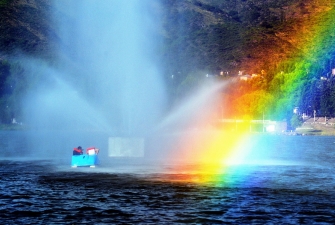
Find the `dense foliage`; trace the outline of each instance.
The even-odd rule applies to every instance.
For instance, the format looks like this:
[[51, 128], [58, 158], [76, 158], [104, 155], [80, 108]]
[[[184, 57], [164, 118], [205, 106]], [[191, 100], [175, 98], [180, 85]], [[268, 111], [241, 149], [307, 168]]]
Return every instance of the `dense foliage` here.
[[[174, 17], [164, 21], [174, 21], [178, 26], [167, 27], [171, 36], [167, 38], [167, 46], [173, 46], [167, 51], [171, 56], [169, 62], [172, 66], [167, 66], [171, 73], [179, 72], [184, 78], [182, 82], [186, 82], [188, 77], [196, 71], [204, 70], [213, 75], [218, 75], [223, 72], [227, 79], [236, 79], [234, 83], [224, 90], [222, 101], [228, 106], [225, 112], [227, 117], [234, 117], [261, 118], [265, 114], [267, 118], [279, 120], [284, 119], [290, 121], [295, 107], [299, 107], [299, 112], [311, 115], [315, 110], [319, 116], [334, 116], [333, 79], [331, 72], [335, 66], [333, 45], [335, 46], [334, 37], [334, 2], [325, 0], [315, 1], [301, 1], [297, 0], [285, 1], [259, 1], [253, 0], [213, 1], [166, 1], [166, 8], [174, 12], [167, 15]], [[244, 75], [255, 75], [251, 78], [242, 79], [237, 73]]]
[[[335, 81], [330, 71], [335, 67], [333, 38], [325, 38], [335, 36], [333, 24], [334, 6], [332, 1], [324, 0], [185, 0], [161, 0], [161, 5], [157, 10], [161, 13], [162, 27], [158, 35], [162, 36], [164, 41], [161, 46], [159, 54], [164, 70], [164, 75], [172, 99], [177, 99], [201, 83], [206, 74], [217, 75], [218, 80], [235, 80], [229, 87], [222, 91], [222, 100], [227, 107], [224, 117], [239, 117], [260, 118], [266, 114], [269, 119], [291, 119], [293, 107], [299, 107], [301, 113], [312, 114], [315, 110], [319, 116], [333, 116], [335, 112]], [[0, 0], [0, 123], [9, 123], [15, 118], [20, 118], [20, 99], [28, 89], [34, 87], [34, 80], [28, 79], [24, 70], [17, 61], [12, 59], [21, 54], [36, 56], [52, 63], [53, 59], [52, 47], [57, 38], [49, 16], [50, 0], [33, 0], [29, 1], [9, 0]], [[252, 79], [241, 80], [238, 72], [243, 75], [254, 75]], [[40, 79], [39, 75], [32, 79]]]

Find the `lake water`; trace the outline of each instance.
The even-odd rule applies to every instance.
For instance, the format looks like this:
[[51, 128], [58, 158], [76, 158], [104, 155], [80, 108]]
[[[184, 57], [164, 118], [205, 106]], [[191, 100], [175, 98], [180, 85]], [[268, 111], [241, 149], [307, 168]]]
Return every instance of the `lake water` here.
[[[98, 168], [70, 168], [72, 147], [84, 134], [74, 137], [64, 133], [57, 133], [10, 131], [0, 131], [0, 171], [1, 175], [0, 186], [0, 224], [138, 224], [181, 224], [185, 223], [198, 224], [309, 224], [335, 224], [335, 218], [335, 137], [309, 136], [256, 136], [260, 141], [248, 164], [230, 166], [220, 174], [208, 174], [194, 164], [183, 164], [175, 165], [143, 160], [108, 159], [107, 154], [102, 152], [100, 158], [102, 162]], [[106, 133], [88, 134], [82, 140], [84, 147], [88, 143], [93, 143], [103, 150], [107, 148]], [[256, 154], [267, 149], [269, 154]]]

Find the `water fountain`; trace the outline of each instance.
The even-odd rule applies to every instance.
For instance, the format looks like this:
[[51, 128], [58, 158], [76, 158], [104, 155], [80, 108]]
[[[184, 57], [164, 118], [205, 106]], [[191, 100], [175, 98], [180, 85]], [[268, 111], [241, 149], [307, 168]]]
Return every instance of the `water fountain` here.
[[[205, 82], [204, 87], [194, 91], [169, 113], [163, 116], [165, 94], [159, 71], [147, 50], [153, 52], [149, 29], [151, 20], [143, 10], [148, 6], [146, 0], [102, 1], [98, 1], [55, 0], [55, 25], [59, 27], [58, 58], [53, 66], [37, 59], [20, 59], [28, 75], [44, 78], [24, 97], [25, 121], [31, 128], [28, 133], [30, 143], [25, 150], [17, 143], [24, 142], [26, 132], [3, 132], [1, 145], [3, 154], [10, 150], [21, 157], [23, 151], [41, 155], [66, 159], [66, 168], [50, 166], [49, 160], [32, 162], [23, 158], [23, 162], [1, 160], [2, 173], [0, 199], [2, 216], [0, 220], [1, 224], [22, 223], [103, 223], [249, 223], [321, 223], [334, 224], [334, 145], [334, 137], [313, 137], [274, 135], [246, 135], [236, 132], [228, 132], [212, 129], [210, 121], [217, 117], [218, 93], [226, 84]], [[71, 149], [78, 144], [83, 146], [98, 145], [107, 157], [108, 137], [111, 145], [116, 145], [120, 151], [112, 151], [114, 158], [125, 153], [119, 148], [127, 145], [145, 158], [169, 160], [200, 160], [215, 163], [208, 165], [179, 163], [152, 167], [128, 165], [122, 168], [116, 166], [91, 169], [69, 169]], [[146, 137], [145, 152], [139, 147], [143, 145], [143, 137]], [[6, 139], [12, 139], [7, 146]]]
[[[26, 71], [34, 77], [37, 73], [43, 78], [40, 84], [24, 98], [25, 117], [24, 122], [37, 131], [58, 130], [66, 132], [67, 142], [85, 145], [87, 141], [84, 137], [71, 139], [67, 137], [83, 131], [100, 131], [109, 136], [125, 138], [146, 136], [160, 120], [165, 103], [165, 92], [160, 70], [156, 61], [155, 52], [159, 41], [153, 34], [160, 19], [150, 14], [150, 6], [155, 3], [140, 0], [118, 1], [105, 1], [97, 3], [93, 1], [85, 1], [81, 2], [64, 0], [56, 0], [53, 5], [53, 12], [54, 24], [57, 28], [55, 40], [57, 44], [56, 54], [57, 56], [53, 66], [47, 65], [39, 60], [25, 60], [24, 65]], [[67, 145], [62, 146], [51, 141], [51, 137], [46, 136], [42, 145], [41, 141], [31, 148], [73, 148]], [[105, 144], [101, 148], [106, 148]]]
[[212, 121], [216, 119], [219, 111], [217, 107], [221, 90], [226, 84], [204, 75], [201, 87], [197, 87], [169, 113], [165, 113], [166, 94], [156, 54], [159, 40], [153, 38], [160, 21], [149, 12], [153, 2], [139, 0], [102, 2], [85, 1], [80, 4], [76, 1], [54, 1], [53, 16], [57, 32], [56, 62], [52, 66], [35, 59], [24, 60], [25, 69], [32, 76], [38, 75], [42, 77], [40, 84], [25, 97], [24, 104], [26, 115], [25, 120], [34, 130], [29, 148], [42, 155], [54, 157], [54, 151], [60, 151], [62, 156], [67, 157], [72, 148], [81, 145], [85, 147], [96, 146], [102, 149], [101, 153], [113, 157], [143, 157], [147, 159], [173, 161], [178, 157], [198, 160], [203, 157], [204, 143], [210, 144], [219, 133], [211, 129]]

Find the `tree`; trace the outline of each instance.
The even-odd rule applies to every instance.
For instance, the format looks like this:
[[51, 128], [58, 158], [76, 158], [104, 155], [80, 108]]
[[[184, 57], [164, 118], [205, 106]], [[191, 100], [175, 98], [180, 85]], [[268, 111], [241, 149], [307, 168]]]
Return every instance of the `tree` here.
[[303, 120], [301, 116], [297, 114], [294, 114], [291, 119], [290, 122], [291, 128], [293, 129], [297, 129], [295, 128], [299, 127], [303, 124]]
[[235, 103], [236, 109], [239, 115], [245, 117], [245, 116], [253, 118], [261, 118], [263, 114], [264, 113], [268, 114], [270, 108], [273, 101], [274, 100], [272, 95], [262, 90], [258, 90], [260, 91], [255, 91], [244, 95], [236, 99]]

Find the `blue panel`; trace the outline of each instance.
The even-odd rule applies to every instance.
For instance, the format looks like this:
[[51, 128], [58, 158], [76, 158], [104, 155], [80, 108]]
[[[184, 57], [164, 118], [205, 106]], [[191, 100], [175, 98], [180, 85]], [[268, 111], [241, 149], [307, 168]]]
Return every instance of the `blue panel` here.
[[94, 166], [98, 164], [98, 159], [97, 155], [89, 155], [86, 154], [82, 155], [73, 155], [72, 157], [72, 161], [71, 165], [72, 167], [81, 166]]

